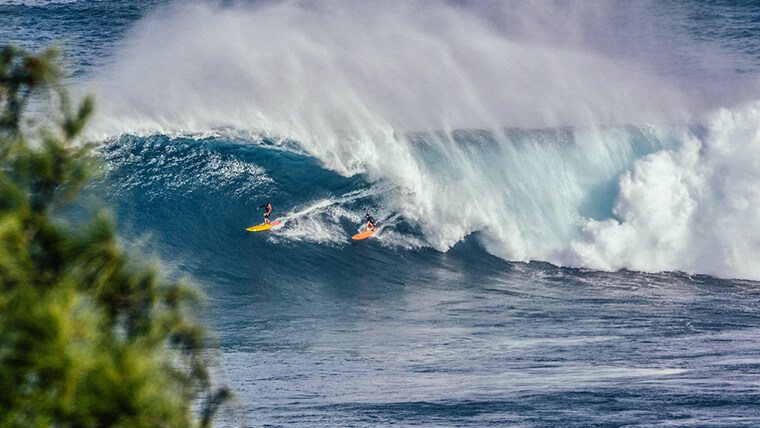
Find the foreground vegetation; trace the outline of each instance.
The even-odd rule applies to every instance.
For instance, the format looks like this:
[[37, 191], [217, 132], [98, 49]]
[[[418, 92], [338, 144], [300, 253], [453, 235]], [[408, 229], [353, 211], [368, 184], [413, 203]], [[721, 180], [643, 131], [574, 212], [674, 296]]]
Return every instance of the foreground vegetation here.
[[[77, 140], [93, 110], [93, 99], [86, 98], [74, 106], [60, 83], [61, 75], [57, 53], [53, 48], [34, 55], [11, 46], [0, 48], [0, 426], [123, 427], [161, 427], [208, 426], [217, 407], [230, 395], [227, 389], [212, 389], [203, 352], [205, 337], [202, 328], [190, 315], [197, 310], [198, 296], [188, 286], [164, 279], [158, 266], [148, 266], [123, 250], [108, 215], [85, 202], [80, 193], [98, 167], [91, 148]], [[26, 118], [32, 99], [36, 113], [53, 122]]]

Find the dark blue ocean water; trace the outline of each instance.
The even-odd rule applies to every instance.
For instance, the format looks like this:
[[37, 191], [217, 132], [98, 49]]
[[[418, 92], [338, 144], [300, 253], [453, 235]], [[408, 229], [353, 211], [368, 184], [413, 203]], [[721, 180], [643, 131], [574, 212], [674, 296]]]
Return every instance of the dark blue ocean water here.
[[[709, 121], [657, 127], [638, 125], [537, 129], [510, 127], [505, 131], [466, 130], [436, 137], [438, 131], [406, 134], [422, 182], [439, 190], [430, 197], [404, 187], [392, 165], [376, 163], [371, 154], [344, 162], [344, 147], [287, 139], [221, 124], [207, 129], [129, 129], [97, 139], [109, 169], [101, 191], [115, 210], [125, 242], [143, 241], [143, 250], [162, 259], [175, 276], [191, 276], [209, 298], [204, 318], [213, 326], [219, 347], [217, 377], [236, 391], [234, 407], [220, 415], [219, 426], [759, 426], [760, 420], [760, 285], [752, 267], [758, 252], [751, 215], [742, 230], [749, 238], [739, 257], [712, 264], [708, 261], [734, 249], [720, 240], [699, 239], [715, 231], [733, 233], [722, 206], [745, 207], [729, 215], [756, 214], [751, 173], [714, 175], [699, 194], [717, 194], [715, 182], [730, 181], [745, 203], [727, 203], [728, 196], [695, 200], [704, 211], [714, 203], [716, 216], [673, 220], [665, 230], [687, 231], [648, 246], [631, 243], [650, 231], [641, 227], [615, 244], [629, 250], [612, 253], [621, 266], [666, 266], [659, 269], [594, 269], [593, 256], [583, 260], [579, 242], [597, 250], [612, 241], [580, 241], [581, 218], [636, 223], [634, 203], [648, 201], [625, 182], [626, 174], [639, 168], [651, 195], [672, 175], [682, 182], [698, 180], [683, 172], [690, 164], [701, 177], [727, 165], [744, 169], [733, 157], [709, 157], [705, 162], [665, 164], [662, 176], [647, 168], [646, 157], [667, 152], [669, 158], [680, 159], [680, 143], [698, 139], [705, 157], [742, 141], [716, 137], [718, 126]], [[578, 43], [594, 54], [642, 58], [657, 75], [677, 78], [678, 87], [698, 93], [695, 110], [735, 109], [755, 96], [745, 90], [760, 77], [760, 8], [753, 2], [619, 2], [621, 13], [603, 13], [586, 3], [570, 3], [569, 10], [592, 24], [607, 20], [621, 33], [598, 38], [609, 27], [599, 24]], [[101, 71], [120, 67], [123, 46], [171, 16], [196, 13], [159, 1], [122, 2], [105, 0], [60, 2], [26, 1], [0, 3], [0, 42], [13, 41], [33, 50], [58, 39], [71, 60], [71, 87], [91, 86]], [[284, 227], [255, 235], [243, 229], [262, 221], [259, 206], [270, 200]], [[500, 228], [470, 212], [481, 211], [505, 224], [497, 207], [526, 218], [515, 222], [514, 239], [503, 239]], [[351, 243], [365, 212], [373, 213], [383, 227], [375, 238]], [[203, 97], [182, 99], [192, 123], [205, 127]], [[158, 122], [175, 114], [143, 100], [141, 105]], [[183, 63], [171, 63], [168, 82], [185, 77]], [[530, 31], [504, 27], [505, 36], [530, 40]], [[461, 223], [473, 224], [450, 243], [448, 233]], [[255, 3], [223, 4], [221, 10], [249, 10]], [[567, 15], [552, 8], [562, 6], [548, 2], [541, 16]], [[541, 254], [570, 262], [564, 267], [542, 261]], [[125, 87], [117, 96], [129, 99], [141, 88]], [[217, 29], [233, 28], [236, 20], [225, 15]], [[471, 191], [471, 200], [453, 190], [459, 182]], [[207, 75], [209, 83], [228, 77], [221, 71]], [[179, 45], [193, 38], [177, 27]], [[497, 24], [518, 18], [491, 14]], [[718, 52], [702, 63], [696, 52]], [[542, 44], [558, 43], [550, 31]], [[360, 138], [349, 148], [365, 150]], [[657, 43], [647, 36], [649, 30], [662, 39]], [[580, 195], [558, 201], [552, 195]], [[564, 215], [568, 205], [579, 214]]]

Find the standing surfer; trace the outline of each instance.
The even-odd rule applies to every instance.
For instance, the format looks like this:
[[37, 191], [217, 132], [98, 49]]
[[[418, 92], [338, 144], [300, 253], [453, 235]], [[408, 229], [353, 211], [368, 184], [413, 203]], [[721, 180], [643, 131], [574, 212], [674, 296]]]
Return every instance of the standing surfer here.
[[264, 224], [268, 224], [270, 223], [269, 216], [272, 212], [272, 208], [271, 203], [267, 202], [267, 203], [257, 208], [257, 210], [260, 209], [264, 208], [265, 209], [264, 216]]

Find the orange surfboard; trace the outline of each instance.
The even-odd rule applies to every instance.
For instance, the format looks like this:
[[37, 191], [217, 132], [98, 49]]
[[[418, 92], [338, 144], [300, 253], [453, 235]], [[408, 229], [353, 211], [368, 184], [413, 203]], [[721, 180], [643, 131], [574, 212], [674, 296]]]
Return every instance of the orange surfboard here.
[[376, 228], [372, 230], [367, 230], [363, 232], [357, 234], [353, 236], [352, 237], [353, 240], [361, 240], [365, 239], [374, 234], [377, 230], [377, 228]]

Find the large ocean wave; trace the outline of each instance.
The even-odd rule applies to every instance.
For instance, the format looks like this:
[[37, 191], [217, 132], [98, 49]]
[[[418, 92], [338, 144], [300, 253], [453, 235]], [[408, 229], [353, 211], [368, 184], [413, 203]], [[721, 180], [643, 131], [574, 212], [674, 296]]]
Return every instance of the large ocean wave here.
[[[298, 227], [284, 228], [279, 238], [341, 244], [346, 232], [336, 225], [345, 220], [360, 221], [362, 211], [371, 207], [385, 228], [386, 244], [411, 248], [429, 246], [444, 252], [470, 235], [491, 253], [508, 260], [536, 260], [595, 269], [678, 270], [722, 276], [760, 279], [760, 270], [752, 261], [760, 251], [760, 186], [760, 105], [737, 96], [725, 109], [707, 94], [687, 95], [668, 73], [654, 50], [630, 61], [588, 38], [613, 30], [617, 10], [598, 10], [591, 24], [573, 13], [583, 3], [521, 5], [512, 10], [490, 3], [486, 11], [443, 3], [389, 2], [371, 3], [283, 2], [256, 6], [219, 7], [200, 4], [166, 8], [139, 24], [108, 66], [93, 75], [90, 87], [101, 94], [101, 109], [91, 136], [105, 139], [124, 134], [244, 136], [243, 141], [282, 154], [294, 151], [316, 160], [312, 189], [306, 173], [295, 197], [285, 183], [274, 182], [289, 199], [286, 219]], [[322, 195], [321, 167], [346, 177], [362, 177], [354, 189], [339, 188]], [[220, 177], [213, 162], [196, 172], [208, 181]], [[257, 165], [238, 165], [224, 173], [253, 174]], [[254, 185], [242, 198], [264, 197]], [[702, 48], [702, 54], [719, 57], [719, 52]], [[542, 27], [554, 25], [553, 38]]]

